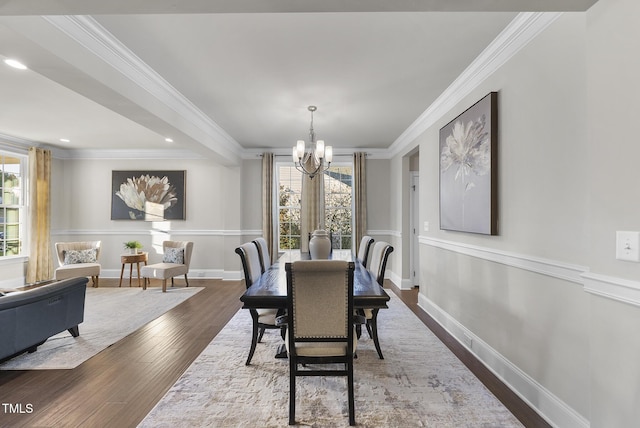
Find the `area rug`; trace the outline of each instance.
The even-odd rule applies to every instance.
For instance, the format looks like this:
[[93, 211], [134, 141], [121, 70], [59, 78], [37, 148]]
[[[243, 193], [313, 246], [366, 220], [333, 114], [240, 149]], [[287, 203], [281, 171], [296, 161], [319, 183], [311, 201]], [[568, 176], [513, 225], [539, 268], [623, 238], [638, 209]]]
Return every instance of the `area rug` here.
[[66, 331], [50, 338], [33, 353], [26, 353], [0, 364], [0, 370], [68, 369], [73, 368], [105, 349], [199, 292], [203, 287], [169, 288], [165, 294], [158, 288], [114, 288], [88, 288], [85, 301], [84, 322], [79, 325], [80, 337], [74, 338]]
[[[357, 427], [522, 427], [520, 423], [396, 296], [392, 296], [388, 310], [381, 310], [378, 317], [380, 341], [385, 359], [379, 359], [372, 341], [364, 331], [359, 342], [355, 367], [355, 410]], [[268, 331], [258, 346], [250, 366], [244, 366], [251, 338], [251, 319], [248, 311], [241, 309], [209, 345], [140, 424], [142, 428], [177, 427], [282, 427], [288, 425], [289, 378], [287, 360], [275, 359], [276, 347], [282, 342], [277, 331]], [[296, 421], [298, 426], [321, 427], [337, 427], [348, 426], [346, 382], [344, 378], [308, 378], [297, 379]]]

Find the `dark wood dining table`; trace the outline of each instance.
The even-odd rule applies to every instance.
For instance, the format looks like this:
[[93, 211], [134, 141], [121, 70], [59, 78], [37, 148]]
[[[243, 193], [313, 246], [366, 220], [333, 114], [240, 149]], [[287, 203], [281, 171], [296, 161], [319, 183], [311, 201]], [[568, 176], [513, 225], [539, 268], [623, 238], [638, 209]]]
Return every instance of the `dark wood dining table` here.
[[[240, 298], [244, 309], [261, 309], [265, 308], [286, 309], [287, 305], [287, 284], [285, 268], [286, 263], [300, 260], [309, 259], [309, 254], [294, 250], [287, 251], [252, 285], [246, 291]], [[331, 259], [355, 261], [354, 280], [354, 308], [359, 309], [381, 309], [388, 308], [387, 303], [390, 299], [383, 287], [379, 285], [373, 275], [354, 258], [350, 250], [332, 250]]]
[[[287, 283], [285, 265], [298, 260], [310, 259], [309, 253], [304, 253], [295, 250], [285, 252], [272, 266], [263, 273], [259, 280], [250, 286], [240, 298], [243, 303], [243, 309], [260, 309], [269, 308], [286, 310], [287, 304]], [[355, 265], [354, 274], [354, 309], [372, 309], [377, 314], [378, 310], [388, 308], [387, 303], [390, 297], [369, 271], [354, 257], [350, 250], [333, 250], [330, 258], [334, 260], [341, 260], [354, 261]], [[380, 358], [383, 358], [377, 335], [377, 327], [372, 332], [375, 346]], [[276, 352], [276, 358], [286, 358], [287, 354], [283, 343]]]

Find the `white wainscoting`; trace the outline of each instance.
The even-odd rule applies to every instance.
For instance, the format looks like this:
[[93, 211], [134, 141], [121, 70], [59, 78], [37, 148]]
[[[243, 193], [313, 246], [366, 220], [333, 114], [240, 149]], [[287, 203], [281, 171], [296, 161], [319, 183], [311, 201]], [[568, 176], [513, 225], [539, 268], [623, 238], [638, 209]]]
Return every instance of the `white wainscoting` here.
[[[495, 374], [517, 394], [534, 408], [555, 427], [584, 428], [591, 426], [589, 421], [583, 417], [508, 360], [422, 294], [419, 294], [418, 305], [432, 317], [460, 343], [468, 349], [489, 369]], [[420, 244], [438, 248], [494, 262], [583, 285], [584, 291], [595, 295], [640, 307], [640, 282], [592, 273], [588, 267], [539, 258], [483, 247], [421, 236], [419, 240]]]
[[[482, 363], [515, 392], [521, 398], [533, 408], [553, 426], [568, 428], [589, 428], [590, 422], [576, 412], [569, 406], [549, 391], [469, 330], [423, 295], [419, 294], [418, 305], [433, 318], [450, 334], [461, 344], [474, 354], [478, 360]], [[470, 342], [470, 347], [466, 344]]]

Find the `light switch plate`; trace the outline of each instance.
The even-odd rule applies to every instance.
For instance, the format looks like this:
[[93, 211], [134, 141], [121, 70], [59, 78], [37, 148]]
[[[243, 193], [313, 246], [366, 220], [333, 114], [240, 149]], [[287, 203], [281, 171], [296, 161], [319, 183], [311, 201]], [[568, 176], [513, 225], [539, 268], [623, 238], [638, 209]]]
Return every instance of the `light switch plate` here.
[[616, 231], [616, 259], [621, 260], [637, 262], [640, 262], [640, 232], [630, 231]]

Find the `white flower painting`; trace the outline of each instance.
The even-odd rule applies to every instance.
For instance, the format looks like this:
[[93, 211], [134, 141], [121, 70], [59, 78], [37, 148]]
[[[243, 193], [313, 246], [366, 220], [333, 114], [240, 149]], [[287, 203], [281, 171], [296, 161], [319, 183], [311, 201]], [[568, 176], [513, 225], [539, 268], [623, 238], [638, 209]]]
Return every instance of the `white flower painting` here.
[[497, 93], [492, 92], [440, 130], [440, 219], [441, 229], [488, 234], [497, 234], [495, 182], [496, 172], [494, 167], [497, 143]]
[[[146, 220], [152, 219], [184, 219], [184, 171], [112, 171], [112, 219]], [[152, 209], [154, 211], [152, 216], [147, 212]]]

